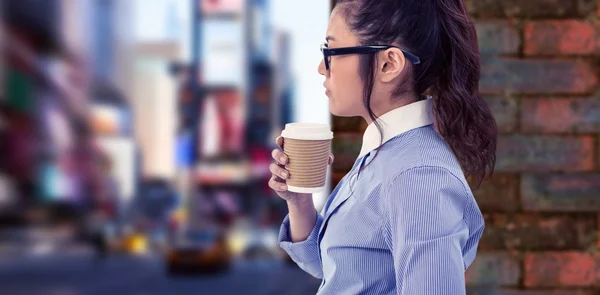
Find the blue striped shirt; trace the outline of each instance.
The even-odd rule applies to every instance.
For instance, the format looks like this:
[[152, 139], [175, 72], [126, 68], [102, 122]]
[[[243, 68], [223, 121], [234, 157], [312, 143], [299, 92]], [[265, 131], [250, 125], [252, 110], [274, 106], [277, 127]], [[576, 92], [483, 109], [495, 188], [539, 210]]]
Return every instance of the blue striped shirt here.
[[[373, 158], [379, 142], [368, 139], [373, 135], [373, 127], [369, 126], [363, 138], [363, 148], [352, 168], [333, 190], [321, 212], [317, 214], [315, 226], [306, 241], [291, 243], [289, 230], [289, 216], [285, 217], [280, 230], [279, 244], [302, 269], [322, 281], [317, 294], [371, 294], [436, 295], [465, 294], [464, 273], [475, 257], [479, 240], [484, 230], [483, 218], [455, 156], [429, 120], [421, 120], [431, 115], [431, 100], [420, 102], [415, 111], [423, 114], [398, 126], [384, 128], [384, 144], [379, 147], [377, 157]], [[409, 108], [403, 107], [385, 114], [388, 124]], [[367, 164], [366, 168], [358, 174], [360, 168]]]

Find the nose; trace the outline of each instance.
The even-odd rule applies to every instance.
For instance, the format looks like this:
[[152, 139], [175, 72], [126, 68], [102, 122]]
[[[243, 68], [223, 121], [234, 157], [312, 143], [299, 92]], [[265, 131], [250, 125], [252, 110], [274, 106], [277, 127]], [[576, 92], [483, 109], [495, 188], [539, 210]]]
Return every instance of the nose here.
[[325, 68], [324, 62], [325, 61], [321, 60], [318, 66], [318, 73], [324, 76], [327, 76], [327, 70]]

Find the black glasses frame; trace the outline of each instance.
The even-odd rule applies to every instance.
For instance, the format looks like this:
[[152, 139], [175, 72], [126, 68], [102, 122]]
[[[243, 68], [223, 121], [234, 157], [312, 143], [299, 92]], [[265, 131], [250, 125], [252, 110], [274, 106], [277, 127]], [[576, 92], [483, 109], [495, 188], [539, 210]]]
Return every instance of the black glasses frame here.
[[328, 48], [328, 44], [324, 43], [321, 46], [321, 50], [323, 54], [324, 61], [326, 70], [329, 70], [330, 63], [329, 58], [331, 56], [343, 55], [356, 54], [366, 54], [388, 49], [391, 48], [396, 48], [400, 50], [405, 56], [408, 60], [414, 64], [420, 64], [420, 58], [416, 55], [396, 46], [388, 45], [380, 45], [358, 46], [352, 47], [332, 48]]

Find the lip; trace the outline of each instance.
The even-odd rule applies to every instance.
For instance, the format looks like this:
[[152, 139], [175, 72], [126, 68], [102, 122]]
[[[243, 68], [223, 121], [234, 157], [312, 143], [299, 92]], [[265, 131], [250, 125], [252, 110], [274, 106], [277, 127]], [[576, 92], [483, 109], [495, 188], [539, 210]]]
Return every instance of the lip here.
[[325, 89], [325, 94], [327, 95], [331, 94], [331, 92], [325, 85], [324, 83], [323, 86]]

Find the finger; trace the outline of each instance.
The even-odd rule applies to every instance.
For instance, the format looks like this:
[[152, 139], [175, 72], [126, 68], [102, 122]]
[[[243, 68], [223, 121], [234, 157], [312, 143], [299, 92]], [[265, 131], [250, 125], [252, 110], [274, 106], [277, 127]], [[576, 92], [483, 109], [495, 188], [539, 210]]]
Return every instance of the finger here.
[[281, 147], [283, 150], [284, 138], [281, 136], [279, 136], [278, 138], [277, 136], [276, 143], [279, 147], [280, 145], [280, 149]]
[[272, 174], [273, 179], [278, 182], [281, 183], [286, 183], [286, 181], [278, 176], [274, 174]]
[[274, 160], [278, 162], [280, 165], [284, 165], [287, 163], [287, 159], [288, 159], [284, 152], [278, 149], [274, 149], [272, 152], [272, 156]]
[[288, 171], [281, 167], [275, 163], [271, 163], [269, 167], [270, 172], [275, 175], [276, 175], [283, 179], [287, 179], [289, 175]]
[[328, 158], [328, 165], [331, 165], [333, 163], [334, 159], [334, 155], [332, 154], [330, 154]]
[[287, 191], [287, 185], [283, 183], [281, 183], [275, 180], [275, 176], [276, 177], [278, 176], [273, 175], [269, 181], [269, 185], [273, 190], [281, 192]]

